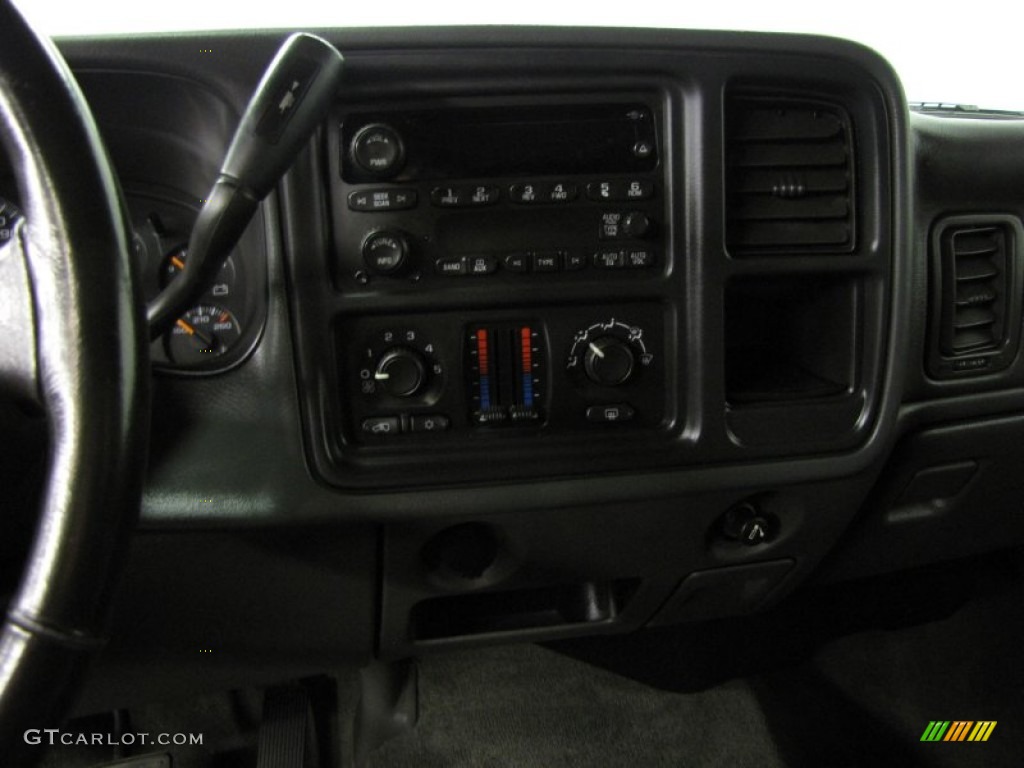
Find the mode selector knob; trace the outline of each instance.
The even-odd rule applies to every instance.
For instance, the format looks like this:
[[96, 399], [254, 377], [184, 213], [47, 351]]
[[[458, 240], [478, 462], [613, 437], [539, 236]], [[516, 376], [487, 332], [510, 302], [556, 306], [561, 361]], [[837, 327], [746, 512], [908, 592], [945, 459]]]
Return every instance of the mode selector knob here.
[[635, 363], [635, 356], [629, 344], [623, 340], [612, 336], [601, 336], [589, 342], [584, 358], [584, 368], [587, 375], [594, 383], [605, 386], [615, 386], [625, 383], [633, 374]]
[[378, 385], [387, 393], [396, 397], [411, 397], [421, 389], [426, 379], [426, 368], [422, 356], [414, 350], [406, 347], [396, 347], [386, 351], [377, 363], [374, 378]]

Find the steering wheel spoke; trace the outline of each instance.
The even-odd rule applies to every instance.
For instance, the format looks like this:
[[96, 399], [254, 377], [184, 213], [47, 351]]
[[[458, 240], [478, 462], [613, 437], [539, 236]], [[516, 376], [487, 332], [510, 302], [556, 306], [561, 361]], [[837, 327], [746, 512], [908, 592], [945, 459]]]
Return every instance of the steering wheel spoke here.
[[23, 235], [24, 222], [20, 220], [0, 248], [0, 397], [40, 405], [38, 393], [35, 323], [33, 302]]

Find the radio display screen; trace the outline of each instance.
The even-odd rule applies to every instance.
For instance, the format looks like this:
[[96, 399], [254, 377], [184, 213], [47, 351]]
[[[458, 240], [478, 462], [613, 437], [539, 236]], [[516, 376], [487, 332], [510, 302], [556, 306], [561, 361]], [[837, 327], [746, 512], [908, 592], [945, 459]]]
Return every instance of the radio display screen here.
[[[364, 125], [382, 123], [392, 127], [403, 141], [406, 161], [396, 180], [427, 180], [461, 178], [486, 178], [552, 175], [621, 174], [648, 172], [657, 167], [657, 145], [653, 110], [642, 104], [616, 104], [572, 104], [495, 108], [452, 109], [397, 113], [350, 115], [343, 127], [343, 145], [348, 148], [354, 136]], [[343, 160], [343, 176], [349, 183], [371, 180], [345, 156]]]

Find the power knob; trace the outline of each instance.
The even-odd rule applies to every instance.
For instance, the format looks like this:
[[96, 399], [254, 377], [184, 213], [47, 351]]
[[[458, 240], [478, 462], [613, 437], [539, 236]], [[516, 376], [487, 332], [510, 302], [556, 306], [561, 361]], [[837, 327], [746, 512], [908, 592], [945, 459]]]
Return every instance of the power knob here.
[[422, 356], [414, 350], [406, 347], [396, 347], [385, 351], [378, 362], [373, 378], [385, 392], [399, 398], [411, 397], [421, 389], [426, 379], [426, 369]]
[[404, 164], [405, 154], [404, 147], [401, 137], [395, 129], [385, 124], [377, 123], [362, 127], [352, 139], [351, 156], [357, 166], [366, 172], [380, 178], [388, 178], [398, 173]]
[[584, 369], [587, 375], [594, 383], [604, 386], [618, 386], [628, 381], [634, 371], [635, 357], [632, 349], [628, 343], [613, 336], [601, 336], [590, 342], [584, 356]]

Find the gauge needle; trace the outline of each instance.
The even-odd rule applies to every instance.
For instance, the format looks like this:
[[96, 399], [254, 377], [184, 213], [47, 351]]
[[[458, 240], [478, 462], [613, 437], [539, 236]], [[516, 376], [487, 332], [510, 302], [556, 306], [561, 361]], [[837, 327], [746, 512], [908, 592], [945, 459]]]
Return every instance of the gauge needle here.
[[185, 262], [177, 256], [172, 256], [170, 260], [172, 265], [179, 270], [184, 270], [185, 266]]
[[602, 349], [595, 344], [592, 341], [589, 345], [589, 348], [593, 354], [602, 359], [606, 356]]
[[214, 342], [212, 338], [205, 334], [183, 319], [179, 318], [176, 324], [187, 334], [195, 337], [201, 341], [206, 348], [214, 348]]

